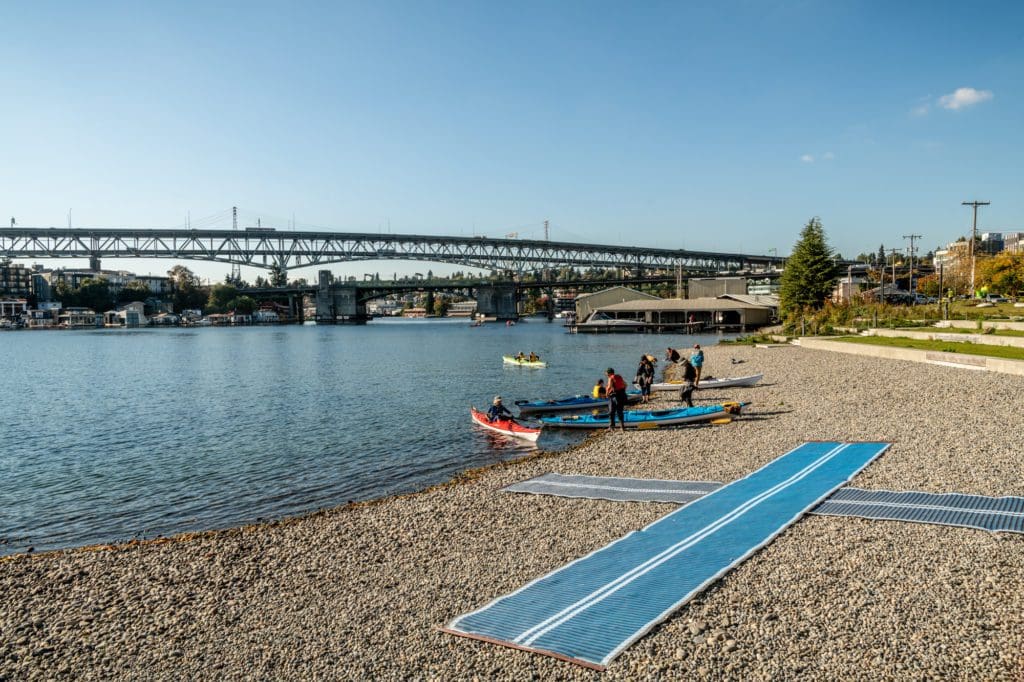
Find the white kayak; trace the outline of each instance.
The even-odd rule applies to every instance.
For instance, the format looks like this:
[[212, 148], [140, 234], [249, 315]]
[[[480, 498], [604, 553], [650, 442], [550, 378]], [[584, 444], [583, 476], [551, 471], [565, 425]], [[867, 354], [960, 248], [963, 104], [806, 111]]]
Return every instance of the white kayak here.
[[[763, 378], [763, 374], [758, 374], [742, 377], [718, 378], [710, 378], [702, 379], [697, 389], [700, 390], [707, 389], [733, 387], [745, 387], [754, 386]], [[651, 384], [651, 391], [664, 391], [681, 390], [683, 381], [672, 381]]]

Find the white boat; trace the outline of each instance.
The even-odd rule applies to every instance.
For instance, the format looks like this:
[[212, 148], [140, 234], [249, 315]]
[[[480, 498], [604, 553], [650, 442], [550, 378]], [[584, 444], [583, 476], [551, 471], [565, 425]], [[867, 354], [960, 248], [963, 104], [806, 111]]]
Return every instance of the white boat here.
[[[707, 389], [733, 387], [747, 387], [756, 385], [763, 377], [763, 374], [758, 374], [742, 377], [720, 378], [712, 378], [702, 379], [697, 389], [700, 390]], [[666, 391], [681, 390], [683, 381], [671, 381], [651, 384], [651, 391]]]

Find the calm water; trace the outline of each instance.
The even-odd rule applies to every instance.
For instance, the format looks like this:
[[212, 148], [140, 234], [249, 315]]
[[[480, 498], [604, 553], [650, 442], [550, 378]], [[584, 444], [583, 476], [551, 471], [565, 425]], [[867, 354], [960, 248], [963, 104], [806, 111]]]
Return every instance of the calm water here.
[[[560, 397], [588, 391], [609, 365], [631, 379], [641, 352], [663, 356], [665, 346], [715, 342], [716, 337], [566, 334], [560, 324], [534, 320], [508, 328], [498, 323], [471, 329], [465, 321], [388, 320], [361, 327], [280, 327], [86, 331], [0, 332], [0, 350], [5, 366], [0, 378], [0, 554], [116, 541], [228, 526], [419, 489], [446, 480], [459, 471], [523, 455], [533, 448], [471, 426], [468, 405], [484, 408], [497, 393], [512, 407], [512, 400]], [[540, 370], [503, 366], [502, 353], [537, 351], [551, 366]], [[543, 449], [562, 449], [582, 436], [557, 431], [544, 433], [538, 444]]]

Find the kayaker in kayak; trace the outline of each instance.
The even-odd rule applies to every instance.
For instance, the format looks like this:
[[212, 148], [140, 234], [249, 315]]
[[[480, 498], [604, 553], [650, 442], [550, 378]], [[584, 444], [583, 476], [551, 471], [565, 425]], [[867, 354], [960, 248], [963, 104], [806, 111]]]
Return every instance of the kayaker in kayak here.
[[[513, 421], [513, 414], [503, 405], [501, 396], [495, 396], [490, 407], [487, 412], [488, 421], [493, 422], [505, 418]], [[507, 414], [507, 418], [503, 416]]]
[[521, 351], [515, 356], [515, 359], [519, 362], [523, 362], [526, 358], [525, 354]]
[[529, 356], [529, 361], [532, 362], [536, 362], [540, 360], [539, 356], [534, 352], [531, 352]]
[[614, 429], [616, 415], [618, 416], [621, 428], [625, 431], [624, 409], [627, 399], [627, 385], [623, 377], [617, 374], [613, 368], [609, 368], [605, 371], [608, 377], [607, 392], [609, 408], [609, 429]]
[[606, 398], [606, 391], [603, 379], [599, 379], [593, 388], [592, 393], [592, 398]]

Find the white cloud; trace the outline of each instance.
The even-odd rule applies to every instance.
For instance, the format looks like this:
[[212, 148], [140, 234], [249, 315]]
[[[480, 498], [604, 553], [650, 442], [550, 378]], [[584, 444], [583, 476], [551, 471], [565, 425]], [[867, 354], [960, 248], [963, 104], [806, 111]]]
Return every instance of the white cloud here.
[[813, 163], [814, 161], [814, 157], [809, 154], [805, 154], [800, 157], [801, 161], [805, 163]]
[[968, 87], [957, 88], [952, 94], [943, 95], [939, 99], [939, 103], [943, 108], [951, 110], [957, 110], [975, 105], [992, 99], [994, 95], [991, 91], [983, 90], [978, 90]]
[[832, 160], [836, 157], [835, 156], [831, 151], [828, 151], [823, 154], [821, 158], [824, 160]]
[[929, 103], [924, 103], [913, 108], [910, 113], [914, 116], [920, 117], [925, 116], [929, 113], [930, 107]]

